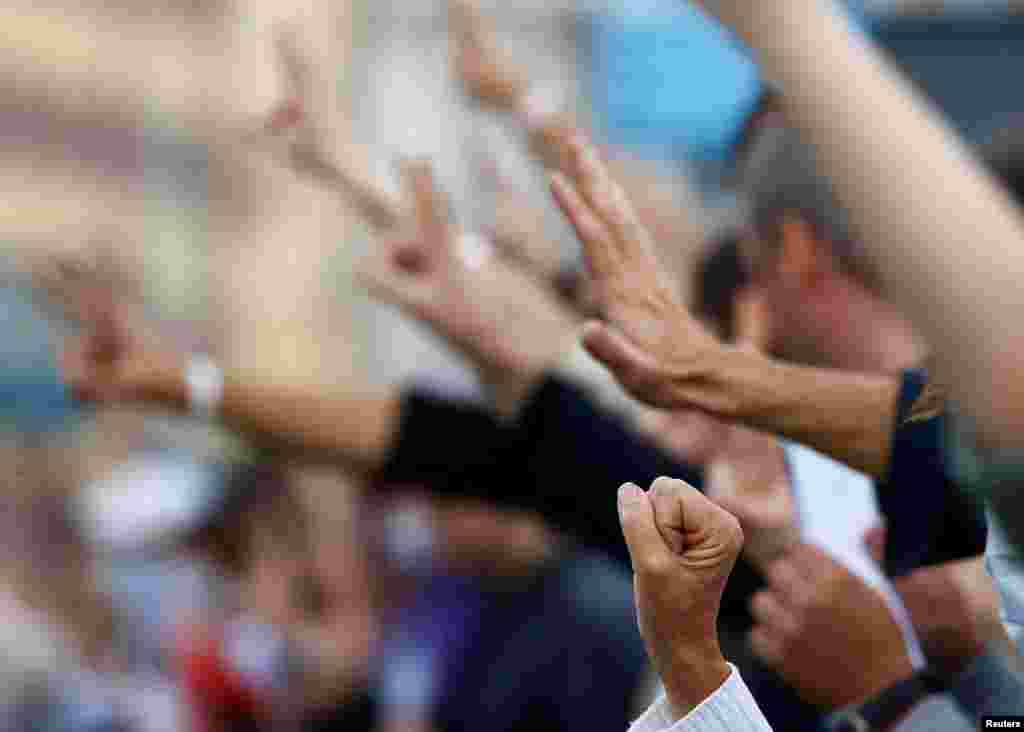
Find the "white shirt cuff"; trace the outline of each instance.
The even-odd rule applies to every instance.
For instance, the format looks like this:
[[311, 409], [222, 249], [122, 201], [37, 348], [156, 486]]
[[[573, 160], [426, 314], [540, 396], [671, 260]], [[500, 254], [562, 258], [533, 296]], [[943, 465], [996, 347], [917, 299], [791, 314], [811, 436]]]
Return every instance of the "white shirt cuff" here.
[[662, 694], [630, 728], [629, 732], [772, 732], [770, 727], [735, 667], [730, 664], [731, 673], [727, 680], [712, 694], [682, 719], [675, 720], [667, 700]]

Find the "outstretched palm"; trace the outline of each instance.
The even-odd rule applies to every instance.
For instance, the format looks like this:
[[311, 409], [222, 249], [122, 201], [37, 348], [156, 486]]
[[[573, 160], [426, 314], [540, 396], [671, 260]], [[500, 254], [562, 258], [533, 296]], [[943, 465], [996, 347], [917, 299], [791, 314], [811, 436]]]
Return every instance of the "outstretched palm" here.
[[721, 345], [691, 317], [657, 262], [648, 232], [639, 221], [622, 188], [612, 178], [593, 146], [578, 133], [569, 144], [570, 155], [564, 171], [553, 174], [552, 186], [555, 197], [581, 239], [604, 322], [588, 325], [584, 344], [598, 360], [603, 362], [636, 397], [655, 406], [675, 407], [683, 406], [672, 388], [682, 382], [702, 378], [706, 357]]

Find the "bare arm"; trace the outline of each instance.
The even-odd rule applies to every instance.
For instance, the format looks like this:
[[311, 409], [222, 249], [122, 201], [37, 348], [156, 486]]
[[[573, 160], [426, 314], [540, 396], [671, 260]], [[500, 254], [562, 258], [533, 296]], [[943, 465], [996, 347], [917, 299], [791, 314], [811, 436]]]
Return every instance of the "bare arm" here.
[[887, 472], [891, 435], [894, 427], [899, 390], [899, 382], [891, 377], [798, 366], [736, 349], [724, 350], [706, 380], [681, 384], [677, 395], [681, 401], [761, 431], [774, 433], [813, 448], [875, 478], [884, 478]]
[[766, 76], [781, 87], [786, 116], [816, 149], [823, 173], [829, 176], [899, 304], [924, 328], [963, 407], [982, 424], [989, 439], [1018, 434], [1024, 414], [1020, 388], [1014, 388], [1019, 317], [1024, 310], [1024, 250], [1024, 225], [1006, 193], [990, 178], [943, 119], [865, 39], [854, 36], [830, 3], [814, 0], [760, 2], [717, 0], [706, 3], [756, 51]]
[[[399, 426], [401, 398], [397, 390], [382, 389], [376, 392], [361, 383], [329, 388], [318, 385], [275, 383], [264, 371], [223, 366], [224, 388], [216, 416], [251, 440], [324, 453], [364, 471], [374, 471], [383, 465], [396, 439]], [[183, 412], [188, 409], [187, 356], [182, 352], [145, 342], [134, 334], [146, 329], [130, 329], [124, 310], [108, 300], [92, 300], [84, 319], [85, 334], [66, 346], [62, 361], [66, 379], [79, 397], [96, 403], [128, 402], [145, 403]]]
[[[548, 168], [562, 170], [571, 162], [570, 142], [581, 124], [571, 112], [558, 108], [541, 87], [533, 84], [526, 71], [501, 50], [496, 33], [479, 9], [477, 0], [449, 0], [455, 74], [470, 96], [480, 103], [506, 115], [526, 133], [532, 153]], [[693, 253], [706, 240], [706, 215], [698, 195], [681, 175], [667, 176], [655, 166], [625, 155], [616, 154], [609, 164], [620, 183], [626, 189], [658, 245], [665, 265], [683, 282], [687, 282]]]
[[527, 396], [565, 355], [575, 335], [576, 321], [548, 290], [527, 273], [493, 255], [486, 240], [465, 237], [450, 218], [446, 199], [436, 183], [429, 162], [420, 161], [403, 166], [416, 216], [408, 237], [384, 238], [379, 249], [363, 262], [358, 272], [359, 279], [374, 295], [397, 305], [414, 318], [430, 326], [478, 369], [482, 381], [489, 390], [499, 413], [513, 417]]
[[[224, 393], [217, 415], [225, 424], [253, 441], [275, 443], [330, 456], [360, 470], [373, 472], [382, 467], [396, 439], [399, 426], [401, 399], [398, 389], [372, 389], [344, 387], [329, 388], [312, 385], [274, 383], [257, 373], [237, 368], [225, 368], [224, 373]], [[151, 392], [163, 404], [179, 408], [187, 406], [183, 364], [161, 363], [153, 374], [156, 378]]]
[[813, 447], [874, 476], [885, 473], [899, 387], [896, 380], [781, 364], [747, 349], [727, 347], [711, 335], [688, 312], [654, 255], [649, 237], [620, 186], [613, 179], [592, 146], [579, 134], [571, 144], [572, 156], [566, 175], [553, 174], [552, 184], [555, 196], [583, 242], [604, 322], [588, 324], [583, 340], [589, 351], [615, 374], [624, 387], [643, 402], [665, 408], [696, 408], [768, 432], [778, 433]]

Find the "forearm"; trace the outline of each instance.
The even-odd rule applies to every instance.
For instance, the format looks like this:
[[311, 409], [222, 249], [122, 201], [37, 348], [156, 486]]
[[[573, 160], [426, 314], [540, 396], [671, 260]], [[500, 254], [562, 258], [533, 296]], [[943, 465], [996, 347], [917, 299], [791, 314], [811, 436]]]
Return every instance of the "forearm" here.
[[[383, 465], [396, 439], [400, 421], [401, 397], [396, 390], [317, 390], [308, 386], [276, 384], [255, 373], [227, 366], [224, 370], [224, 389], [215, 416], [248, 439], [325, 454], [365, 471], [375, 471]], [[179, 411], [188, 410], [188, 391], [185, 359], [176, 356], [155, 354], [145, 357], [146, 365], [136, 370], [130, 392], [134, 398]]]
[[716, 362], [699, 377], [685, 379], [676, 391], [680, 405], [700, 408], [718, 416], [765, 432], [774, 433], [813, 448], [873, 477], [884, 477], [888, 466], [890, 442], [898, 399], [899, 382], [893, 378], [806, 367], [779, 362], [749, 351], [725, 347], [714, 357]]
[[1024, 275], [1024, 260], [1017, 250], [1024, 232], [1014, 206], [937, 114], [868, 43], [852, 34], [842, 16], [821, 0], [793, 0], [783, 3], [742, 3], [743, 12], [726, 18], [756, 51], [767, 77], [781, 87], [787, 117], [816, 149], [822, 172], [829, 176], [897, 302], [922, 326], [957, 386], [963, 407], [990, 421], [1006, 406], [994, 400], [993, 368], [1010, 347], [1006, 335], [1017, 331], [1015, 320], [1024, 309], [1024, 291], [1018, 286]]
[[554, 298], [553, 294], [526, 272], [493, 256], [484, 266], [467, 272], [464, 280], [456, 285], [465, 299], [455, 312], [442, 319], [426, 320], [432, 327], [475, 366], [497, 412], [505, 418], [515, 417], [526, 399], [551, 371], [563, 360], [577, 338], [578, 322], [576, 316]]

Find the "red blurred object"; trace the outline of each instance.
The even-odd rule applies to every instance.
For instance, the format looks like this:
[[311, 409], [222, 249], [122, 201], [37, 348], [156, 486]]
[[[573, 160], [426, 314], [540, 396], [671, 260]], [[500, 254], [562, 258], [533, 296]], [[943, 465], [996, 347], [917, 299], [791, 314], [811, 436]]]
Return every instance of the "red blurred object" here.
[[181, 677], [193, 718], [192, 727], [194, 732], [224, 732], [228, 730], [258, 730], [270, 728], [272, 703], [267, 695], [235, 668], [225, 652], [223, 634], [218, 628], [194, 624], [185, 631], [178, 653]]

